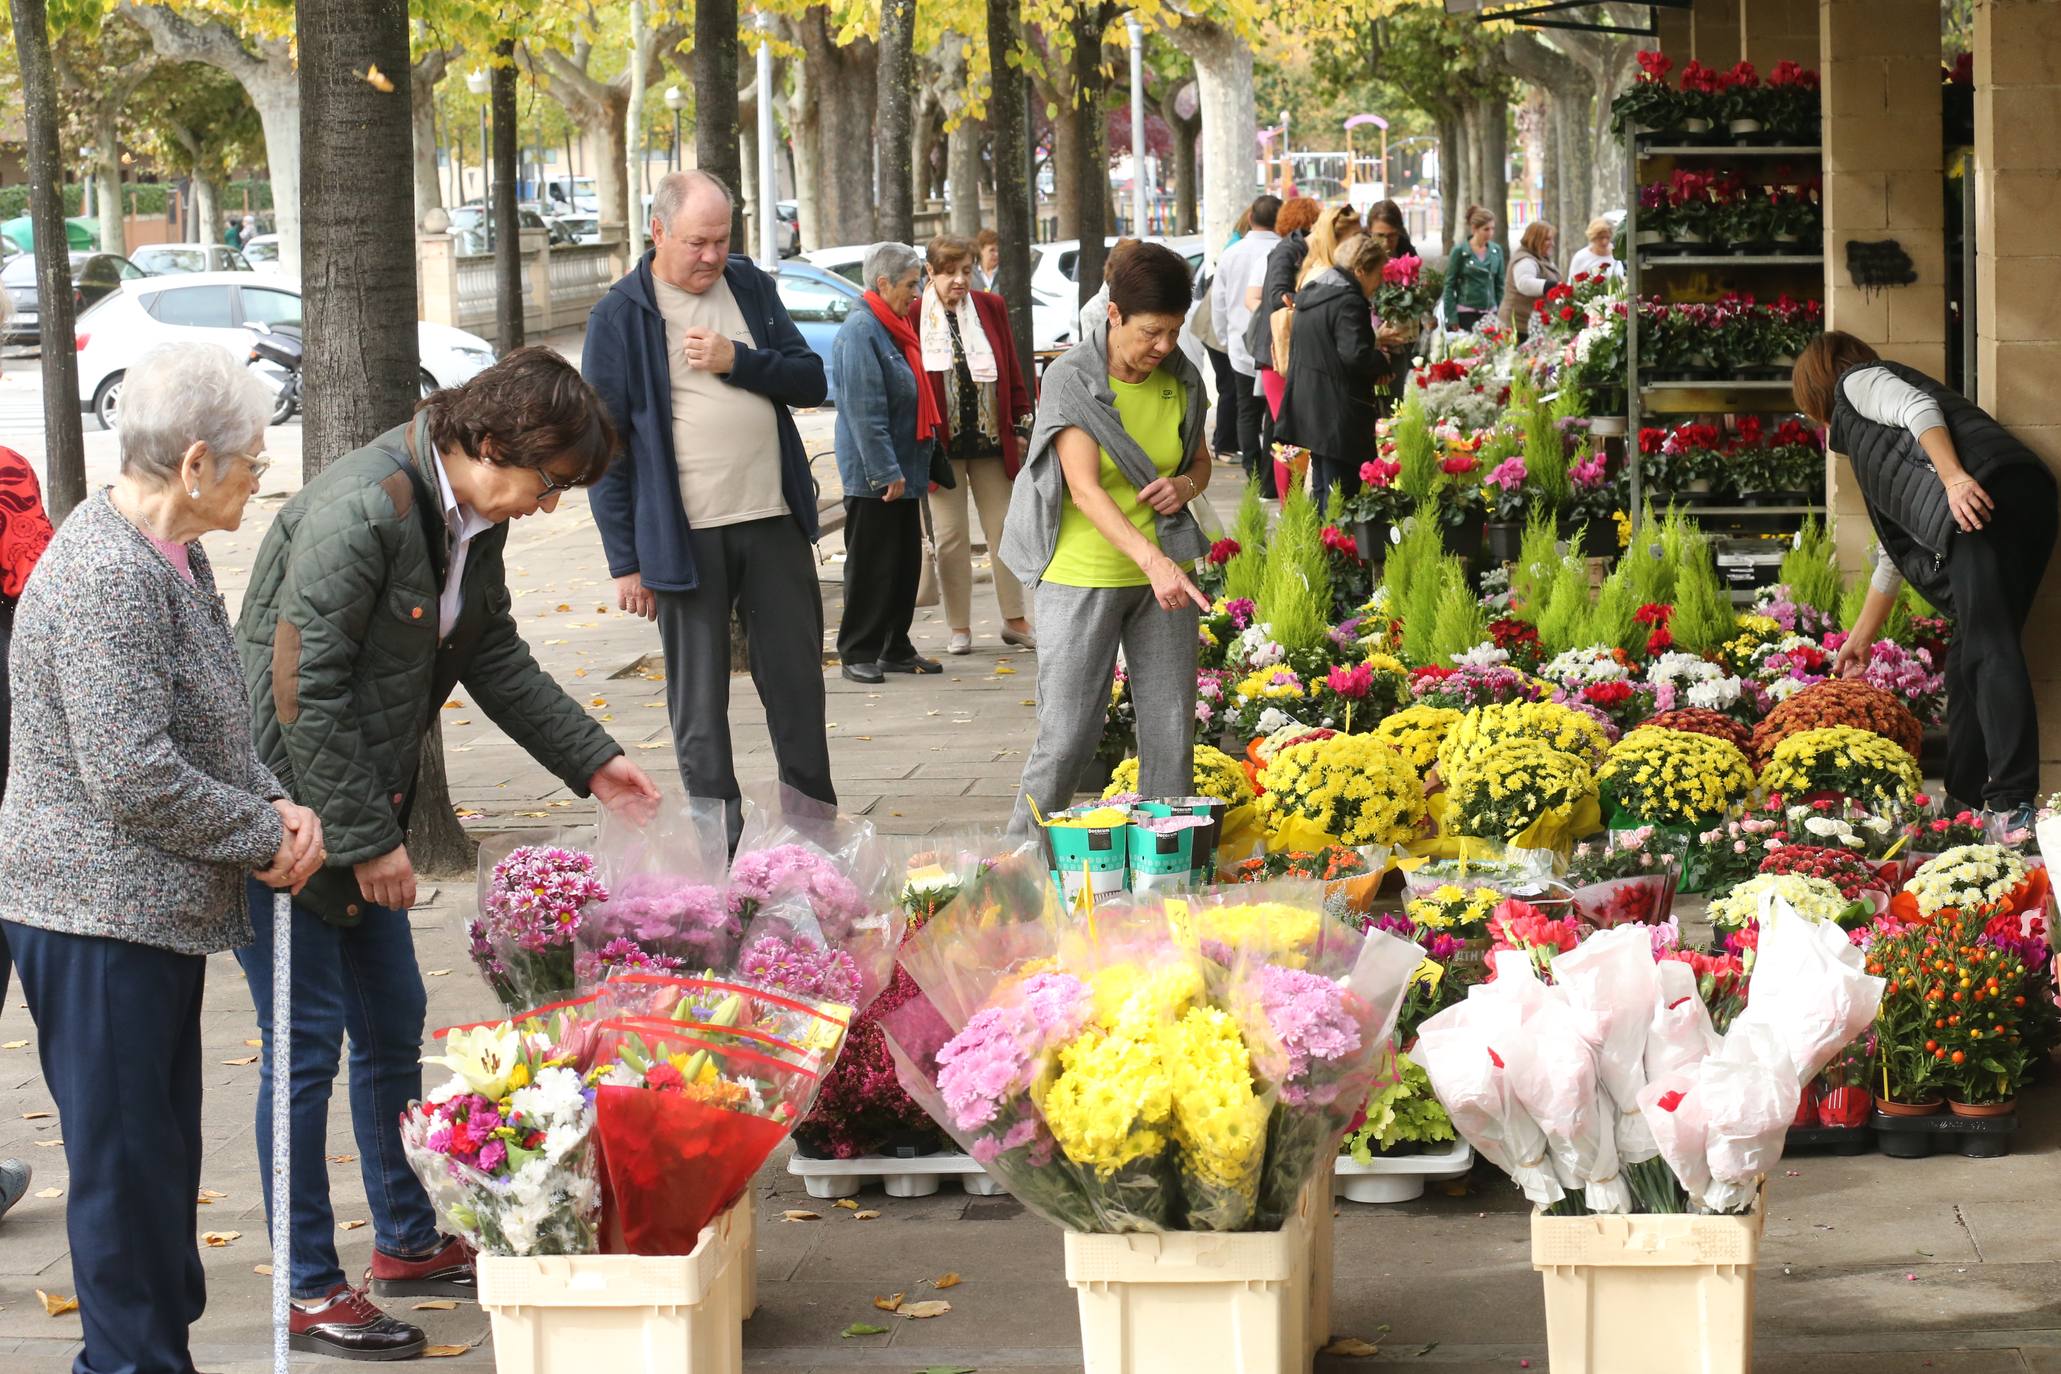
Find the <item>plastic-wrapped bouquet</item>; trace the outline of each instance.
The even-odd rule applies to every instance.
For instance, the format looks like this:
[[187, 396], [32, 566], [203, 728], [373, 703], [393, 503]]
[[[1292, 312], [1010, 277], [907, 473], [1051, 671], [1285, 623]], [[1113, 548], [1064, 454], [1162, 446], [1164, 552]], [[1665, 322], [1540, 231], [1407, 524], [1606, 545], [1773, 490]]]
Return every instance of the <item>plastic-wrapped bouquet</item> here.
[[491, 849], [481, 850], [480, 915], [468, 927], [471, 955], [503, 1006], [512, 1011], [534, 1007], [573, 993], [576, 983], [576, 948], [583, 917], [592, 905], [608, 901], [609, 895], [592, 854], [556, 845], [518, 845], [496, 859]]
[[1371, 299], [1374, 313], [1383, 320], [1412, 333], [1415, 323], [1433, 314], [1443, 286], [1442, 273], [1413, 254], [1390, 258], [1384, 265], [1382, 279]]
[[[1087, 925], [1067, 921], [1049, 899], [985, 912], [951, 909], [910, 940], [902, 959], [923, 994], [884, 1019], [904, 1087], [1022, 1201], [1058, 1224], [1082, 1231], [1275, 1228], [1362, 1106], [1386, 1049], [1403, 986], [1422, 958], [1417, 947], [1384, 935], [1365, 936], [1317, 916], [1317, 889], [1289, 884], [1248, 903], [1184, 902], [1100, 910]], [[1300, 922], [1272, 918], [1275, 908], [1305, 913]]]
[[1859, 901], [1875, 893], [1886, 904], [1887, 894], [1880, 871], [1875, 865], [1845, 849], [1819, 845], [1790, 843], [1771, 850], [1759, 865], [1762, 874], [1794, 874], [1823, 880], [1833, 885], [1847, 901]]
[[1899, 745], [1873, 732], [1844, 726], [1808, 730], [1785, 737], [1775, 747], [1759, 779], [1763, 789], [1793, 800], [1809, 799], [1818, 793], [1849, 799], [1878, 810], [1901, 807], [1915, 796], [1922, 780], [1914, 757]]
[[1724, 931], [1750, 928], [1758, 918], [1765, 899], [1778, 899], [1797, 915], [1812, 922], [1847, 928], [1866, 922], [1874, 913], [1868, 902], [1846, 898], [1835, 884], [1822, 878], [1793, 873], [1764, 873], [1742, 882], [1711, 902], [1708, 914], [1713, 926]]
[[449, 1033], [443, 1055], [423, 1060], [450, 1068], [454, 1074], [423, 1101], [410, 1103], [399, 1124], [404, 1153], [435, 1206], [441, 1225], [485, 1254], [511, 1256], [591, 1253], [595, 1249], [601, 1202], [593, 1140], [595, 1121], [593, 1094], [566, 1055], [543, 1034], [524, 1034], [506, 1024]]
[[1584, 921], [1600, 929], [1631, 923], [1658, 925], [1669, 919], [1682, 872], [1682, 842], [1648, 827], [1608, 831], [1600, 840], [1577, 845], [1568, 863], [1567, 882], [1573, 889], [1574, 906]]
[[829, 998], [861, 1010], [887, 986], [904, 925], [895, 894], [889, 890], [888, 859], [870, 823], [843, 817], [831, 807], [783, 789], [776, 803], [751, 805], [730, 872], [730, 906], [744, 933], [734, 974], [742, 980], [811, 997]]

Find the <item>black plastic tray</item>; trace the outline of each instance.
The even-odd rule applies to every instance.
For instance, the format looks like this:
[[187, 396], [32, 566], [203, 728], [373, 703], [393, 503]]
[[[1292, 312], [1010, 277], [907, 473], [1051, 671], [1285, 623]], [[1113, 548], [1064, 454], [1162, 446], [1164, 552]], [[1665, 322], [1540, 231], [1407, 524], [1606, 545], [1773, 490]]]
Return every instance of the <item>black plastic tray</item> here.
[[1823, 1150], [1842, 1155], [1860, 1155], [1876, 1148], [1875, 1132], [1868, 1124], [1851, 1127], [1807, 1127], [1793, 1126], [1788, 1130], [1785, 1145], [1785, 1153], [1807, 1150]]
[[1884, 1155], [1899, 1158], [1917, 1158], [1936, 1153], [1958, 1153], [1971, 1158], [1993, 1158], [2008, 1155], [2020, 1122], [2015, 1114], [1995, 1117], [1959, 1117], [1945, 1111], [1925, 1117], [1894, 1117], [1877, 1110], [1871, 1113], [1870, 1124], [1877, 1138], [1878, 1147]]

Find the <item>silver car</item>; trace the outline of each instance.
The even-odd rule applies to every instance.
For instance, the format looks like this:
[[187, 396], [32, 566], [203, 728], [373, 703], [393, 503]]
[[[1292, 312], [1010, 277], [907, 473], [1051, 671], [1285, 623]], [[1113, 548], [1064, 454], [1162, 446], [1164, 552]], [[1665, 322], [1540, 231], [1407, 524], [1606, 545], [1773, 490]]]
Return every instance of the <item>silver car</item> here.
[[130, 261], [148, 275], [167, 275], [214, 271], [252, 271], [251, 265], [237, 249], [221, 244], [164, 243], [141, 246], [129, 254]]

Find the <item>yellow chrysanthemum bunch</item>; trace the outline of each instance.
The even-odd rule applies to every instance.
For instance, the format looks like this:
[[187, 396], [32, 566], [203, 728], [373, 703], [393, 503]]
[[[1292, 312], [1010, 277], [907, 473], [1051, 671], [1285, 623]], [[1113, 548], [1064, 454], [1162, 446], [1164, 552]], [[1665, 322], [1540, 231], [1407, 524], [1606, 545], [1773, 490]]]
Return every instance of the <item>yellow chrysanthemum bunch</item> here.
[[1290, 820], [1304, 821], [1345, 846], [1400, 844], [1418, 835], [1427, 817], [1424, 789], [1416, 771], [1395, 749], [1369, 735], [1339, 735], [1328, 739], [1295, 745], [1279, 753], [1260, 776], [1265, 793], [1258, 802], [1263, 817], [1274, 826]]
[[1089, 979], [1094, 1024], [1112, 1033], [1136, 1033], [1179, 1017], [1203, 998], [1206, 989], [1200, 967], [1187, 959], [1146, 967], [1131, 963], [1114, 964], [1096, 971]]
[[1240, 681], [1234, 690], [1235, 697], [1241, 701], [1270, 700], [1302, 700], [1308, 695], [1307, 689], [1292, 670], [1282, 667], [1255, 670]]
[[1515, 739], [1528, 739], [1577, 758], [1592, 767], [1605, 757], [1610, 743], [1600, 723], [1585, 713], [1555, 702], [1512, 702], [1472, 708], [1452, 727], [1438, 749], [1439, 774], [1449, 782], [1456, 769], [1464, 769], [1479, 758], [1496, 753]]
[[1454, 884], [1444, 884], [1425, 897], [1414, 898], [1406, 903], [1405, 914], [1419, 926], [1432, 931], [1449, 931], [1462, 927], [1484, 927], [1496, 906], [1504, 900], [1504, 894], [1497, 889], [1479, 886], [1464, 888]]
[[1283, 902], [1257, 902], [1218, 904], [1207, 902], [1192, 907], [1191, 918], [1196, 939], [1246, 953], [1250, 957], [1298, 969], [1307, 960], [1305, 952], [1317, 939], [1321, 918], [1319, 911]]
[[1585, 760], [1532, 737], [1515, 736], [1497, 740], [1494, 749], [1456, 759], [1450, 770], [1442, 756], [1441, 769], [1449, 800], [1447, 827], [1452, 834], [1511, 841], [1541, 820], [1571, 819], [1580, 803], [1596, 799], [1596, 779]]
[[1729, 741], [1706, 735], [1650, 726], [1632, 730], [1613, 745], [1597, 777], [1603, 802], [1646, 824], [1713, 826], [1752, 790], [1755, 779], [1745, 753]]
[[1755, 653], [1764, 646], [1778, 642], [1787, 634], [1779, 622], [1768, 616], [1741, 613], [1737, 618], [1739, 634], [1721, 647], [1719, 657], [1728, 672], [1739, 674], [1750, 672]]
[[1909, 803], [1923, 781], [1917, 764], [1901, 746], [1881, 735], [1847, 726], [1835, 726], [1799, 732], [1780, 740], [1759, 779], [1761, 787], [1794, 802], [1816, 792], [1834, 792], [1877, 811]]
[[1461, 720], [1463, 713], [1455, 709], [1429, 705], [1413, 705], [1386, 717], [1370, 731], [1371, 737], [1393, 746], [1422, 777], [1437, 761], [1439, 746], [1454, 725]]
[[1217, 1007], [1197, 1007], [1159, 1030], [1159, 1045], [1170, 1087], [1173, 1135], [1183, 1154], [1187, 1173], [1206, 1190], [1217, 1194], [1206, 1202], [1217, 1215], [1208, 1229], [1226, 1229], [1243, 1223], [1256, 1200], [1265, 1153], [1269, 1109], [1254, 1085], [1249, 1052], [1236, 1020]]
[[1137, 1160], [1164, 1152], [1172, 1108], [1172, 1084], [1159, 1039], [1159, 1026], [1139, 1026], [1134, 1033], [1106, 1035], [1087, 1033], [1060, 1049], [1058, 1073], [1036, 1101], [1056, 1141], [1072, 1162], [1107, 1175]]
[[[1221, 800], [1233, 807], [1253, 800], [1254, 795], [1250, 780], [1239, 762], [1213, 746], [1199, 744], [1194, 747], [1194, 795]], [[1140, 761], [1135, 757], [1128, 757], [1118, 763], [1112, 771], [1112, 779], [1103, 795], [1105, 799], [1139, 792]]]

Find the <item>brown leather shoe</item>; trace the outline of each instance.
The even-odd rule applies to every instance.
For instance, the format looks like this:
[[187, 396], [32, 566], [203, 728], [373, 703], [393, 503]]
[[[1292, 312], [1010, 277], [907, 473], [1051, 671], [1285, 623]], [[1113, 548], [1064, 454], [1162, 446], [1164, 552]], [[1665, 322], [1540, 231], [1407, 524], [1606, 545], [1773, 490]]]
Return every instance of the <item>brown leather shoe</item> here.
[[375, 1248], [368, 1273], [369, 1292], [383, 1298], [414, 1297], [437, 1297], [476, 1300], [477, 1291], [472, 1250], [462, 1238], [450, 1237], [436, 1252], [418, 1259], [406, 1259], [390, 1256]]
[[424, 1331], [390, 1316], [371, 1302], [363, 1292], [341, 1282], [315, 1306], [305, 1306], [297, 1300], [289, 1311], [289, 1344], [292, 1349], [346, 1359], [380, 1361], [411, 1359], [421, 1354], [427, 1343]]

